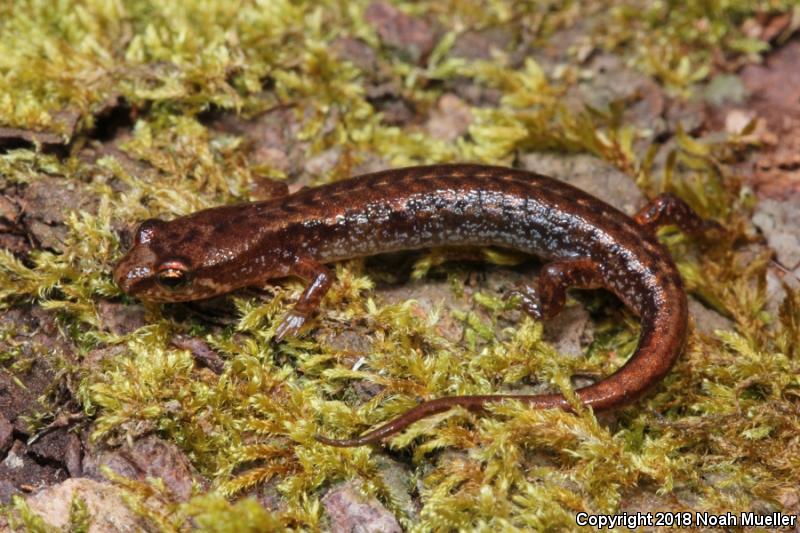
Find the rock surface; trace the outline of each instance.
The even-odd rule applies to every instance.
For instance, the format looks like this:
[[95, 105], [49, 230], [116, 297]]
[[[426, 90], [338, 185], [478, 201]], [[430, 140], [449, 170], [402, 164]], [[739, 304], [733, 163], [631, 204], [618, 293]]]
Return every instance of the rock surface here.
[[570, 155], [543, 153], [538, 152], [522, 155], [520, 159], [523, 167], [528, 170], [560, 179], [589, 193], [612, 205], [629, 215], [634, 214], [647, 201], [632, 179], [610, 164], [590, 155]]
[[79, 210], [92, 213], [96, 212], [98, 203], [97, 199], [82, 182], [75, 180], [62, 178], [40, 177], [27, 187], [20, 201], [22, 207], [23, 217], [22, 221], [29, 233], [35, 237], [42, 247], [62, 251], [64, 241], [68, 229], [63, 225], [68, 219], [71, 212]]
[[785, 268], [791, 271], [800, 268], [800, 192], [787, 200], [764, 199], [760, 202], [753, 217], [754, 224], [759, 227], [766, 237], [770, 246], [775, 252], [777, 261]]
[[0, 460], [10, 448], [13, 441], [13, 426], [1, 412], [0, 415]]
[[358, 481], [350, 481], [334, 486], [322, 499], [322, 503], [329, 521], [330, 530], [334, 532], [344, 531], [354, 533], [401, 533], [402, 529], [396, 518], [376, 499], [372, 497], [365, 497], [358, 488], [360, 484]]
[[116, 473], [125, 477], [142, 481], [148, 478], [161, 478], [166, 486], [178, 500], [186, 500], [191, 496], [193, 477], [191, 466], [185, 454], [173, 444], [164, 441], [155, 436], [149, 436], [142, 439], [135, 441], [132, 447], [126, 446], [113, 450], [88, 453], [83, 466], [85, 475], [93, 479], [103, 480], [102, 466], [107, 466]]
[[380, 1], [374, 1], [368, 7], [365, 13], [365, 20], [375, 28], [383, 44], [396, 49], [406, 58], [415, 63], [423, 61], [432, 50], [435, 44], [435, 36], [432, 26], [426, 21], [416, 17], [409, 16], [388, 2]]
[[473, 118], [469, 107], [463, 100], [456, 96], [448, 93], [442, 96], [437, 103], [437, 106], [431, 114], [426, 126], [429, 134], [433, 137], [447, 142], [451, 142], [465, 134], [468, 130]]
[[121, 491], [112, 485], [85, 478], [73, 478], [47, 488], [34, 495], [27, 498], [28, 505], [32, 511], [40, 516], [46, 523], [55, 528], [66, 528], [69, 524], [71, 506], [74, 498], [78, 497], [85, 502], [92, 520], [88, 533], [104, 533], [108, 532], [123, 533], [136, 533], [146, 530], [144, 522], [126, 506]]

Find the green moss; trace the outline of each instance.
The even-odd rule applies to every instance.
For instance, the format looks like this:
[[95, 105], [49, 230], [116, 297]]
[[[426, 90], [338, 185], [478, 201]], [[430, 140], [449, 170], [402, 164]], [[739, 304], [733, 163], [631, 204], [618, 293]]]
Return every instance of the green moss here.
[[[629, 495], [648, 488], [693, 504], [697, 511], [747, 510], [763, 500], [780, 510], [799, 485], [796, 403], [800, 389], [800, 297], [791, 290], [777, 318], [765, 311], [767, 258], [727, 251], [746, 231], [752, 200], [742, 193], [727, 164], [737, 142], [707, 143], [677, 131], [677, 146], [657, 171], [653, 152], [635, 149], [644, 134], [623, 120], [619, 106], [603, 111], [563, 105], [571, 76], [549, 77], [531, 57], [516, 67], [504, 53], [491, 61], [469, 61], [449, 55], [456, 36], [466, 29], [505, 24], [518, 41], [523, 34], [544, 45], [551, 34], [590, 15], [596, 23], [592, 40], [620, 53], [676, 91], [690, 91], [693, 83], [706, 77], [713, 50], [748, 54], [762, 46], [742, 39], [741, 21], [757, 12], [784, 9], [789, 3], [693, 0], [679, 11], [660, 1], [643, 10], [596, 1], [584, 14], [578, 3], [531, 3], [521, 10], [515, 1], [404, 2], [406, 12], [434, 13], [446, 30], [425, 68], [411, 64], [381, 45], [375, 31], [362, 20], [367, 2], [62, 2], [26, 1], [0, 7], [0, 123], [63, 132], [57, 113], [74, 110], [80, 118], [73, 152], [60, 159], [25, 149], [0, 154], [0, 180], [25, 186], [47, 175], [82, 183], [101, 199], [96, 213], [72, 213], [63, 254], [39, 250], [24, 261], [0, 251], [0, 304], [6, 308], [35, 302], [54, 312], [81, 356], [96, 347], [124, 346], [122, 355], [77, 372], [81, 405], [94, 422], [94, 439], [114, 444], [152, 431], [178, 444], [213, 487], [184, 504], [174, 503], [162, 487], [117, 480], [130, 494], [129, 504], [160, 530], [253, 530], [278, 524], [303, 531], [324, 527], [320, 496], [329, 485], [355, 476], [405, 523], [421, 531], [484, 528], [571, 529], [576, 511], [615, 512]], [[674, 190], [702, 214], [720, 219], [730, 231], [720, 244], [701, 256], [696, 243], [669, 229], [662, 234], [693, 293], [732, 319], [733, 328], [710, 335], [692, 334], [683, 358], [656, 393], [620, 413], [617, 425], [601, 425], [588, 409], [573, 414], [534, 411], [514, 402], [493, 406], [489, 417], [456, 410], [419, 422], [389, 442], [392, 450], [409, 457], [420, 486], [421, 520], [414, 526], [392, 497], [371, 448], [335, 449], [317, 444], [313, 435], [353, 436], [403, 412], [421, 399], [511, 389], [535, 378], [573, 397], [569, 376], [575, 373], [609, 375], [633, 351], [638, 330], [634, 319], [610, 308], [608, 299], [587, 300], [598, 325], [587, 359], [560, 358], [542, 336], [542, 326], [528, 319], [511, 324], [512, 304], [487, 291], [472, 296], [473, 311], [448, 314], [466, 327], [463, 343], [448, 339], [438, 329], [447, 310], [438, 309], [426, 318], [413, 300], [382, 304], [372, 297], [373, 276], [360, 260], [336, 265], [337, 280], [316, 320], [321, 334], [272, 344], [274, 328], [302, 287], [292, 282], [271, 289], [272, 298], [235, 298], [237, 323], [223, 330], [207, 329], [148, 305], [146, 326], [122, 336], [105, 329], [97, 307], [101, 299], [123, 298], [111, 281], [110, 270], [121, 252], [115, 228], [152, 216], [173, 217], [214, 205], [250, 199], [250, 184], [260, 175], [283, 177], [282, 169], [248, 164], [243, 140], [209, 129], [200, 113], [211, 109], [251, 116], [285, 103], [300, 123], [301, 155], [305, 160], [336, 146], [344, 155], [317, 183], [343, 178], [369, 153], [396, 165], [465, 159], [509, 165], [520, 151], [589, 152], [635, 177], [647, 195]], [[359, 36], [376, 51], [381, 71], [419, 111], [431, 108], [448, 84], [460, 78], [500, 92], [499, 104], [471, 108], [474, 119], [467, 134], [451, 144], [429, 137], [419, 125], [387, 126], [364, 93], [365, 73], [335, 56], [331, 44], [339, 36]], [[121, 152], [145, 165], [137, 172], [113, 155], [89, 164], [78, 152], [99, 108], [118, 94], [136, 111], [135, 125]], [[173, 333], [201, 333], [226, 363], [221, 376], [198, 367], [189, 353], [168, 344]], [[267, 514], [253, 500], [227, 501], [269, 481], [287, 503], [283, 511]], [[414, 265], [417, 279], [435, 272], [460, 280], [445, 254], [434, 250]], [[358, 365], [328, 338], [352, 329], [371, 347]], [[10, 348], [0, 362], [25, 370], [22, 352]], [[516, 255], [482, 251], [496, 265], [514, 265]], [[17, 501], [17, 514], [31, 530], [39, 524]], [[371, 398], [358, 394], [363, 384], [380, 391]]]
[[[712, 62], [723, 57], [732, 60], [738, 56], [751, 61], [759, 61], [759, 54], [770, 49], [770, 43], [747, 33], [746, 21], [753, 22], [758, 15], [773, 15], [797, 9], [796, 0], [761, 1], [741, 0], [698, 0], [677, 4], [668, 1], [643, 3], [634, 1], [608, 2], [610, 15], [608, 25], [601, 25], [597, 35], [605, 46], [613, 49], [626, 48], [641, 68], [661, 81], [666, 87], [685, 94], [692, 84], [706, 79], [712, 71]], [[785, 34], [777, 37], [782, 41], [789, 36]]]
[[69, 523], [68, 527], [70, 532], [77, 533], [88, 533], [91, 526], [92, 520], [91, 514], [85, 501], [76, 494], [73, 498], [70, 507]]
[[24, 527], [26, 531], [34, 533], [51, 533], [58, 529], [48, 525], [41, 517], [32, 511], [25, 500], [19, 496], [13, 496], [11, 505], [10, 505], [6, 515], [10, 526], [14, 528]]
[[[72, 533], [88, 533], [92, 520], [86, 502], [76, 495], [71, 502], [68, 517], [68, 523], [62, 528], [56, 528], [51, 526], [32, 510], [22, 496], [14, 495], [6, 513], [9, 526], [15, 531], [25, 531], [29, 533], [53, 533], [66, 531]], [[4, 510], [0, 505], [0, 511]]]

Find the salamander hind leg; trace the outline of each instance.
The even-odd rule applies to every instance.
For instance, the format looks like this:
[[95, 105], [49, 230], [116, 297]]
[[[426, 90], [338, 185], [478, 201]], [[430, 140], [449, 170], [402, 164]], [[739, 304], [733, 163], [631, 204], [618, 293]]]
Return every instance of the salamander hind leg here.
[[318, 307], [322, 299], [332, 284], [334, 277], [333, 273], [326, 267], [320, 263], [307, 259], [299, 259], [293, 267], [291, 273], [302, 279], [308, 281], [308, 285], [294, 306], [287, 314], [275, 330], [274, 341], [279, 342], [285, 338], [297, 335], [300, 330]]
[[648, 203], [635, 215], [634, 219], [638, 224], [647, 228], [654, 232], [664, 226], [673, 224], [686, 233], [695, 236], [705, 236], [709, 237], [721, 234], [723, 228], [717, 222], [703, 219], [684, 201], [672, 193], [663, 193], [658, 196]]
[[553, 262], [544, 266], [534, 286], [525, 285], [519, 290], [512, 291], [511, 296], [520, 296], [522, 309], [536, 319], [548, 319], [554, 317], [562, 310], [566, 300], [566, 291], [570, 288], [576, 288], [589, 289], [603, 286], [603, 280], [599, 266], [594, 261], [587, 259], [576, 259], [578, 260]]

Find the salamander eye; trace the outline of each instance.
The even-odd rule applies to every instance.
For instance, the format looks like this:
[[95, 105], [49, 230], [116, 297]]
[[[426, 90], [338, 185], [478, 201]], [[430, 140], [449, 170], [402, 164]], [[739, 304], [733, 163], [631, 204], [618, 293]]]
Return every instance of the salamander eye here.
[[163, 287], [170, 290], [175, 290], [185, 285], [189, 280], [189, 274], [188, 267], [180, 261], [166, 261], [159, 266], [156, 278], [157, 282]]

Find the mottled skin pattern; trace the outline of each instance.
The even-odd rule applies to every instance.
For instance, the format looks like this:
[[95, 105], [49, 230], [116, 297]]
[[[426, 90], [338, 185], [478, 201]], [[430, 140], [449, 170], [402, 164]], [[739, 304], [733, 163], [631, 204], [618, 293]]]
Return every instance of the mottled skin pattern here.
[[[536, 318], [548, 318], [560, 312], [567, 288], [608, 288], [642, 319], [641, 337], [636, 352], [624, 366], [608, 378], [576, 391], [581, 402], [596, 409], [616, 408], [637, 398], [669, 371], [681, 351], [687, 328], [687, 299], [676, 267], [653, 233], [660, 225], [672, 223], [693, 234], [711, 228], [675, 196], [661, 195], [632, 218], [572, 186], [541, 175], [513, 169], [473, 165], [444, 165], [399, 169], [371, 174], [261, 202], [209, 209], [169, 222], [150, 220], [141, 224], [133, 247], [116, 267], [114, 278], [124, 291], [146, 300], [172, 302], [206, 298], [247, 286], [259, 286], [277, 277], [298, 276], [310, 284], [276, 331], [276, 341], [297, 333], [316, 308], [334, 279], [324, 263], [385, 252], [448, 245], [496, 245], [531, 253], [548, 260], [534, 286], [519, 290], [523, 308]], [[513, 398], [541, 408], [572, 408], [561, 394], [448, 397], [425, 402], [396, 419], [359, 438], [341, 441], [318, 437], [324, 443], [341, 446], [355, 446], [377, 441], [418, 420], [458, 405], [475, 410], [502, 398]]]

